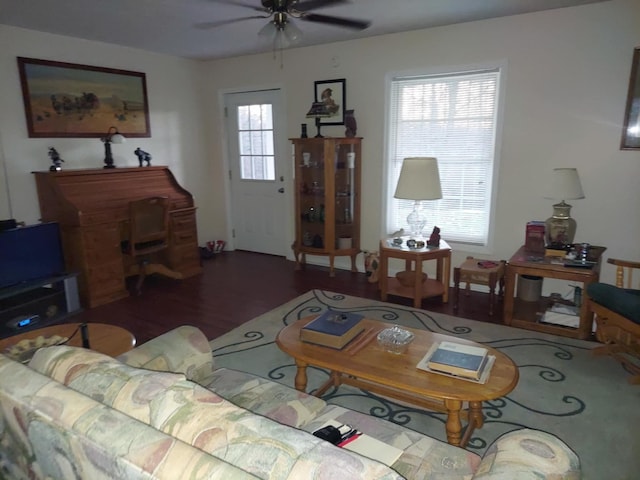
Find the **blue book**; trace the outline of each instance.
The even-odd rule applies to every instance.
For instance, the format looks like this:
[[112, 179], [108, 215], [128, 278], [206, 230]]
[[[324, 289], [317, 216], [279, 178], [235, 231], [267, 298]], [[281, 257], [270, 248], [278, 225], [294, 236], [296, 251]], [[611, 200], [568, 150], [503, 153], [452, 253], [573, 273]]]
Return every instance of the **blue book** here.
[[300, 338], [304, 341], [334, 348], [341, 349], [360, 333], [364, 330], [364, 326], [360, 322], [364, 317], [358, 314], [341, 312], [328, 310], [310, 322], [301, 329], [300, 334]]
[[450, 342], [441, 342], [437, 349], [429, 359], [427, 365], [431, 370], [441, 371], [452, 374], [478, 379], [482, 372], [485, 362], [487, 358], [488, 350], [485, 348]]

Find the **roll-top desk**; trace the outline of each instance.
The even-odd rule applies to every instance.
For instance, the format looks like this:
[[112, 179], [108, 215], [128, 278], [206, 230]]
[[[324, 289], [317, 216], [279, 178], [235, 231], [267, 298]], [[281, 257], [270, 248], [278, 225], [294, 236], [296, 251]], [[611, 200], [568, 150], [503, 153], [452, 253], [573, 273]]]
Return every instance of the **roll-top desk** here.
[[170, 200], [170, 234], [169, 249], [160, 253], [163, 261], [172, 269], [181, 273], [184, 278], [200, 273], [201, 269], [198, 247], [194, 200], [191, 194], [179, 185], [168, 167], [155, 166], [138, 168], [70, 170], [55, 172], [33, 172], [35, 176], [42, 220], [59, 222], [67, 270], [80, 273], [78, 280], [81, 303], [86, 307], [93, 307], [111, 302], [129, 295], [125, 282], [126, 266], [120, 243], [126, 238], [128, 229], [128, 206], [130, 201], [150, 196], [167, 196]]

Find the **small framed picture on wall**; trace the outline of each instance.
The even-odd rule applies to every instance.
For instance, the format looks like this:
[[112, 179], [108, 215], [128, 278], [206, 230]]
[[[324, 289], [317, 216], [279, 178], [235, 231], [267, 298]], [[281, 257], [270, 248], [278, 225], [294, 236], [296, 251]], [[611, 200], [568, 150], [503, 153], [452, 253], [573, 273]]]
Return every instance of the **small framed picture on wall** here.
[[346, 79], [335, 79], [333, 80], [314, 81], [315, 93], [315, 101], [324, 103], [331, 116], [320, 118], [320, 125], [344, 125], [344, 116], [346, 101]]

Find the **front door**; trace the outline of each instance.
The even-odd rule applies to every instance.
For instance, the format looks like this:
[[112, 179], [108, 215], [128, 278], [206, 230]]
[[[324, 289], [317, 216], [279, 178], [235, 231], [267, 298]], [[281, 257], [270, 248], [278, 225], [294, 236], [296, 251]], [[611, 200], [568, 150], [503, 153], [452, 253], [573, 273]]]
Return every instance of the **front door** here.
[[286, 223], [285, 184], [286, 139], [282, 135], [284, 128], [284, 118], [280, 90], [267, 90], [253, 92], [226, 94], [225, 98], [230, 174], [232, 223], [233, 227], [235, 248], [237, 249], [284, 256], [286, 251], [285, 228]]

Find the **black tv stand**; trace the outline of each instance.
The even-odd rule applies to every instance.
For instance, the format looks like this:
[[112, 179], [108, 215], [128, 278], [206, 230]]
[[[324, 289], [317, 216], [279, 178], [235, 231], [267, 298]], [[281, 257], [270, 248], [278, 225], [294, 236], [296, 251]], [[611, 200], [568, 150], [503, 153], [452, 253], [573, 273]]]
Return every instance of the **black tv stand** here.
[[69, 316], [81, 311], [79, 300], [77, 282], [77, 273], [72, 273], [39, 279], [0, 289], [0, 338], [4, 338], [31, 330], [48, 326], [60, 322]]

